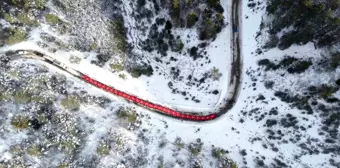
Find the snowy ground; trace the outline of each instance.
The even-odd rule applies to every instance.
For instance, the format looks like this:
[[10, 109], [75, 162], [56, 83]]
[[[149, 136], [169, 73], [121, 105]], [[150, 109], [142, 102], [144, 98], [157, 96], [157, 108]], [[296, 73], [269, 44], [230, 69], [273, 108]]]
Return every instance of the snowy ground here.
[[[227, 26], [222, 31], [213, 42], [209, 43], [206, 51], [211, 63], [207, 64], [207, 59], [199, 59], [195, 61], [187, 55], [183, 55], [174, 52], [168, 51], [168, 57], [173, 57], [179, 60], [175, 62], [171, 61], [167, 64], [154, 61], [150, 62], [152, 67], [159, 67], [152, 77], [141, 76], [140, 78], [133, 78], [126, 72], [112, 73], [108, 64], [102, 68], [90, 63], [93, 60], [96, 53], [83, 53], [73, 50], [68, 51], [58, 50], [53, 54], [35, 45], [35, 43], [41, 41], [41, 36], [42, 32], [46, 33], [53, 37], [56, 37], [59, 41], [65, 42], [73, 37], [59, 36], [49, 26], [45, 25], [31, 32], [29, 41], [9, 48], [10, 49], [18, 49], [33, 48], [46, 53], [65, 63], [70, 64], [70, 56], [76, 56], [83, 59], [78, 65], [72, 65], [78, 70], [98, 80], [114, 87], [118, 89], [157, 103], [166, 105], [174, 109], [190, 112], [201, 112], [206, 113], [217, 112], [224, 98], [228, 95], [230, 64], [232, 57], [232, 53], [230, 39], [231, 27], [229, 23], [231, 15], [231, 1], [222, 1], [222, 4], [225, 9], [224, 15]], [[202, 84], [196, 86], [192, 84], [188, 85], [189, 80], [174, 80], [169, 73], [173, 67], [181, 70], [180, 76], [186, 78], [190, 75], [199, 79], [214, 68], [218, 69], [222, 76], [217, 81], [208, 79]], [[199, 42], [195, 29], [175, 29], [176, 34], [180, 36], [186, 47], [185, 50], [193, 46], [197, 46]], [[140, 54], [148, 55], [146, 59], [153, 59], [160, 54], [143, 52]], [[173, 93], [173, 89], [169, 88], [169, 82], [172, 82], [173, 88], [180, 88], [179, 93]], [[122, 74], [126, 75], [125, 80], [118, 76]], [[214, 90], [218, 94], [211, 94]], [[94, 16], [99, 15], [97, 12]], [[192, 101], [199, 100], [199, 102]]]
[[[172, 140], [177, 136], [185, 137], [186, 141], [192, 141], [197, 138], [201, 138], [204, 143], [213, 145], [230, 150], [229, 156], [237, 162], [239, 167], [245, 166], [252, 167], [282, 167], [331, 167], [328, 162], [330, 158], [337, 159], [331, 154], [315, 154], [309, 155], [298, 146], [313, 139], [323, 138], [316, 133], [319, 128], [317, 116], [305, 116], [298, 109], [292, 108], [287, 104], [274, 97], [274, 92], [265, 88], [262, 80], [260, 76], [261, 72], [255, 71], [258, 69], [257, 62], [259, 58], [253, 55], [257, 47], [257, 43], [255, 37], [261, 22], [261, 17], [264, 13], [264, 10], [258, 10], [255, 12], [251, 9], [247, 7], [247, 3], [242, 4], [242, 41], [243, 63], [242, 84], [240, 94], [234, 108], [225, 115], [217, 120], [209, 123], [201, 124], [180, 123], [177, 121], [166, 120], [168, 125], [167, 137]], [[279, 120], [288, 114], [292, 114], [297, 117], [300, 125], [306, 127], [311, 126], [307, 131], [285, 128], [279, 125], [275, 125], [271, 127], [267, 126], [266, 120], [271, 119], [277, 119]], [[303, 55], [308, 53], [316, 55], [320, 52], [312, 49], [310, 45], [300, 47], [294, 46], [290, 50], [284, 51], [273, 50], [265, 53], [264, 57], [273, 57], [288, 54]], [[289, 81], [299, 82], [301, 80], [287, 80], [287, 77], [281, 78], [276, 77], [274, 80], [279, 85], [293, 86]], [[277, 130], [280, 136], [286, 141], [271, 139], [269, 135], [277, 136]], [[260, 94], [264, 96], [266, 100], [257, 100]], [[274, 111], [278, 111], [278, 115], [269, 114]], [[242, 150], [248, 151], [246, 155], [242, 154]], [[161, 117], [155, 117], [162, 121]], [[196, 133], [197, 128], [201, 130]], [[272, 135], [270, 130], [274, 131]]]
[[[299, 110], [280, 100], [274, 96], [274, 90], [264, 88], [264, 78], [276, 81], [275, 89], [288, 88], [283, 86], [299, 85], [308, 82], [306, 74], [298, 76], [278, 76], [276, 72], [268, 72], [265, 77], [257, 64], [258, 59], [279, 57], [286, 54], [302, 57], [313, 49], [311, 45], [301, 46], [294, 46], [285, 51], [271, 50], [260, 56], [255, 56], [255, 50], [259, 47], [255, 38], [261, 22], [261, 17], [265, 11], [261, 10], [254, 11], [247, 6], [247, 2], [242, 3], [242, 29], [242, 51], [243, 59], [242, 82], [239, 97], [234, 107], [225, 115], [216, 120], [205, 123], [198, 123], [184, 122], [159, 115], [144, 109], [124, 102], [86, 85], [78, 80], [69, 79], [80, 87], [94, 95], [107, 97], [114, 102], [109, 107], [103, 108], [96, 106], [81, 106], [80, 111], [70, 115], [85, 119], [93, 119], [95, 124], [88, 123], [84, 129], [91, 133], [86, 136], [86, 147], [81, 151], [80, 160], [86, 158], [86, 154], [93, 154], [98, 143], [106, 132], [124, 137], [132, 149], [131, 155], [148, 159], [148, 164], [139, 167], [157, 167], [163, 159], [164, 167], [191, 167], [194, 160], [201, 160], [203, 167], [218, 167], [216, 159], [211, 157], [211, 150], [213, 145], [227, 150], [230, 157], [237, 163], [238, 167], [289, 167], [298, 168], [308, 167], [312, 168], [319, 167], [332, 167], [329, 163], [330, 157], [339, 162], [337, 155], [329, 153], [308, 154], [300, 145], [304, 143], [311, 145], [315, 149], [323, 145], [312, 140], [322, 138], [318, 134], [320, 120], [314, 115], [306, 116]], [[124, 82], [114, 75], [109, 79], [103, 74], [109, 72], [89, 65], [85, 59], [82, 63], [73, 66], [89, 73], [101, 81], [106, 81], [120, 89], [130, 88], [134, 91], [150, 99], [159, 100], [159, 95], [163, 101], [172, 104], [172, 98], [181, 99], [173, 95], [167, 97], [163, 86], [166, 82], [158, 87], [161, 77], [156, 75], [150, 78], [143, 77], [137, 80], [129, 77]], [[137, 131], [130, 131], [125, 127], [119, 125], [119, 121], [112, 117], [118, 106], [135, 107], [139, 116], [145, 115], [137, 118], [142, 122]], [[0, 161], [12, 158], [7, 150], [10, 144], [14, 144], [31, 136], [23, 132], [17, 132], [8, 126], [2, 125], [7, 128], [1, 131], [0, 152], [3, 156]], [[109, 155], [100, 158], [99, 167], [111, 166], [118, 167], [120, 159], [124, 156], [119, 150], [111, 149]], [[268, 121], [284, 119], [289, 114], [293, 115], [298, 122], [298, 129], [283, 126], [279, 123], [270, 126]], [[205, 98], [202, 105], [185, 103], [186, 106], [194, 105], [199, 108], [211, 108], [219, 99], [209, 100], [209, 96], [201, 96]], [[202, 150], [198, 155], [193, 155], [188, 144], [198, 140], [204, 143]], [[228, 71], [228, 67], [220, 58], [224, 58], [227, 63], [229, 58], [225, 57], [218, 58], [217, 53], [215, 59], [222, 64], [212, 63], [211, 65], [219, 66], [221, 73], [223, 68]], [[175, 141], [177, 137], [181, 137], [185, 145], [182, 150], [178, 151]], [[218, 87], [228, 86], [220, 83], [228, 80], [228, 75], [224, 72]], [[220, 47], [210, 49], [230, 54], [230, 50]], [[61, 60], [68, 61], [68, 53], [58, 52], [54, 54], [66, 56]], [[308, 79], [321, 76], [311, 71], [308, 75]], [[18, 137], [16, 142], [2, 137]], [[319, 80], [331, 81], [332, 77], [327, 76]], [[81, 57], [88, 54], [74, 52], [72, 53]], [[313, 54], [318, 56], [320, 52], [313, 50]], [[291, 87], [292, 91], [299, 91], [298, 88]], [[159, 147], [165, 141], [165, 147]], [[228, 26], [223, 33], [228, 32]], [[261, 94], [265, 99], [259, 99]], [[7, 119], [12, 118], [9, 113]], [[226, 45], [231, 45], [225, 40]], [[220, 34], [219, 38], [223, 39]], [[181, 161], [185, 162], [184, 166]]]
[[[17, 49], [34, 48], [40, 51], [43, 51], [65, 63], [70, 64], [70, 56], [76, 56], [83, 59], [78, 65], [72, 65], [78, 70], [98, 80], [114, 87], [118, 89], [157, 103], [166, 105], [174, 109], [190, 112], [201, 112], [206, 113], [217, 112], [223, 100], [228, 94], [228, 86], [230, 75], [230, 64], [232, 57], [232, 53], [230, 39], [231, 27], [229, 23], [231, 15], [231, 1], [221, 1], [225, 10], [224, 15], [227, 26], [217, 35], [217, 39], [207, 45], [206, 52], [209, 57], [210, 63], [206, 65], [207, 59], [199, 59], [195, 61], [187, 55], [183, 55], [174, 52], [168, 51], [168, 57], [173, 57], [179, 60], [175, 62], [169, 61], [170, 64], [151, 62], [152, 67], [159, 67], [152, 77], [141, 76], [140, 78], [133, 78], [127, 72], [111, 73], [109, 64], [102, 68], [90, 63], [96, 53], [83, 53], [73, 50], [68, 51], [58, 50], [53, 54], [48, 51], [43, 50], [34, 44], [42, 40], [40, 34], [43, 32], [55, 37], [62, 42], [66, 42], [70, 37], [64, 36], [59, 36], [51, 29], [46, 25], [31, 32], [30, 38], [28, 43], [19, 44], [9, 49]], [[199, 79], [214, 68], [218, 69], [222, 76], [217, 80], [207, 79], [204, 83], [199, 85], [187, 84], [190, 80], [174, 80], [169, 73], [173, 67], [181, 70], [180, 76], [186, 78], [190, 75]], [[193, 46], [197, 46], [199, 42], [195, 29], [175, 29], [176, 34], [180, 36], [186, 47], [185, 50]], [[160, 54], [143, 52], [141, 54], [147, 55], [148, 59], [153, 59]], [[169, 82], [172, 82], [173, 88], [180, 88], [179, 93], [173, 93], [173, 89], [169, 88]], [[118, 76], [125, 73], [125, 80]], [[211, 94], [214, 90], [218, 94]], [[199, 102], [192, 101], [199, 100]]]

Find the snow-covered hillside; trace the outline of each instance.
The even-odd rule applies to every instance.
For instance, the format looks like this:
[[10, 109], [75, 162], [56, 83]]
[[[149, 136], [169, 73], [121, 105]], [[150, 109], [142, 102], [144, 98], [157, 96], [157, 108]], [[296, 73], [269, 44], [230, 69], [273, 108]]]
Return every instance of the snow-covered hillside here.
[[[59, 25], [48, 25], [43, 23], [37, 28], [29, 32], [29, 42], [44, 48], [49, 52], [53, 52], [56, 58], [69, 63], [75, 57], [82, 59], [76, 67], [90, 75], [95, 74], [94, 76], [106, 81], [112, 86], [155, 102], [161, 102], [173, 108], [190, 112], [214, 112], [224, 104], [223, 100], [228, 94], [232, 54], [230, 39], [231, 27], [229, 23], [231, 15], [231, 1], [225, 1], [221, 3], [224, 9], [224, 27], [213, 41], [209, 40], [202, 41], [198, 40], [197, 26], [189, 29], [173, 27], [169, 35], [178, 39], [183, 46], [180, 52], [171, 50], [159, 52], [144, 50], [139, 41], [144, 40], [152, 34], [156, 33], [152, 27], [157, 25], [159, 30], [165, 30], [166, 24], [155, 24], [161, 19], [166, 20], [170, 19], [165, 9], [151, 15], [146, 21], [142, 20], [143, 25], [147, 29], [141, 29], [139, 18], [133, 15], [132, 9], [138, 4], [123, 1], [113, 3], [97, 1], [72, 1], [68, 2], [50, 1], [48, 5], [51, 13], [57, 15], [60, 21]], [[114, 41], [118, 41], [112, 31], [111, 18], [116, 16], [121, 11], [127, 31], [127, 40], [132, 48], [131, 52], [127, 54], [118, 50]], [[152, 67], [153, 71], [152, 77], [144, 76], [137, 78], [123, 70], [135, 65], [140, 64]], [[145, 10], [154, 10], [151, 4], [145, 4]], [[66, 10], [64, 5], [69, 5], [72, 10]], [[27, 48], [25, 44], [17, 48]], [[103, 72], [94, 71], [99, 68]], [[115, 11], [116, 7], [121, 7]], [[101, 76], [97, 74], [106, 74]]]
[[[87, 84], [47, 64], [34, 60], [8, 58], [5, 54], [0, 54], [0, 167], [162, 167], [246, 167], [291, 167], [296, 168], [339, 167], [339, 133], [338, 106], [339, 92], [337, 88], [338, 69], [330, 72], [323, 66], [326, 51], [322, 49], [315, 49], [311, 43], [301, 46], [295, 45], [284, 51], [274, 48], [263, 52], [260, 48], [267, 38], [266, 29], [259, 30], [265, 14], [265, 1], [255, 1], [241, 1], [239, 10], [242, 58], [241, 84], [236, 103], [232, 109], [218, 119], [203, 123], [182, 121], [157, 114], [113, 96]], [[18, 48], [34, 49], [48, 52], [56, 58], [101, 81], [144, 98], [179, 108], [202, 111], [210, 111], [229, 91], [230, 65], [232, 53], [231, 46], [231, 26], [229, 22], [231, 15], [231, 1], [220, 0], [224, 10], [225, 26], [214, 41], [207, 40], [207, 46], [197, 50], [207, 55], [202, 58], [194, 59], [190, 55], [191, 48], [200, 44], [195, 28], [172, 28], [174, 37], [179, 36], [185, 47], [181, 53], [170, 50], [166, 51], [167, 56], [162, 56], [162, 52], [144, 50], [141, 42], [147, 38], [149, 29], [159, 16], [170, 19], [168, 12], [162, 8], [156, 13], [155, 1], [96, 1], [68, 1], [50, 0], [41, 14], [52, 13], [59, 17], [59, 24], [51, 25], [33, 12], [39, 23], [37, 27], [24, 24], [26, 35], [24, 42], [14, 45], [5, 45], [0, 51]], [[123, 18], [127, 33], [126, 39], [132, 46], [130, 55], [120, 51], [119, 44], [111, 44], [120, 39], [107, 28], [109, 22], [119, 12], [123, 13]], [[127, 72], [134, 64], [143, 65], [143, 61], [153, 68], [153, 75], [134, 78]], [[5, 18], [0, 20], [2, 32], [12, 25]], [[137, 12], [136, 4], [144, 2], [144, 12]], [[306, 91], [311, 85], [315, 86], [316, 95]], [[322, 84], [328, 84], [332, 91], [322, 91]], [[299, 63], [309, 64], [304, 70], [297, 69]], [[136, 19], [141, 13], [148, 16], [141, 21]], [[209, 71], [215, 75], [205, 78]], [[212, 79], [216, 74], [219, 80]], [[162, 27], [155, 27], [161, 31]]]

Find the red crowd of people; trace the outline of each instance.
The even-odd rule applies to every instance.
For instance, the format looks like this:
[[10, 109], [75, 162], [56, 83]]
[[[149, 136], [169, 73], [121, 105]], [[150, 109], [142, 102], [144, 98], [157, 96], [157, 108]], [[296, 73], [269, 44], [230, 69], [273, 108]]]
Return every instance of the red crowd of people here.
[[120, 97], [124, 98], [141, 106], [147, 107], [148, 108], [165, 114], [176, 118], [185, 120], [202, 121], [206, 121], [214, 119], [216, 116], [216, 114], [212, 114], [204, 116], [200, 116], [196, 115], [186, 114], [178, 112], [163, 106], [148, 102], [137, 97], [112, 88], [93, 79], [85, 75], [82, 75], [82, 79], [87, 82], [97, 87], [106, 91], [114, 94]]

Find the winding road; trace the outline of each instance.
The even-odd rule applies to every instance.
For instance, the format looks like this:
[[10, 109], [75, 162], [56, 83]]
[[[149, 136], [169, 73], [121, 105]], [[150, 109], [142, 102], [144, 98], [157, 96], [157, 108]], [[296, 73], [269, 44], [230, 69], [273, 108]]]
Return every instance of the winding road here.
[[232, 44], [233, 54], [233, 59], [231, 65], [231, 73], [230, 82], [229, 86], [233, 91], [226, 101], [227, 101], [226, 105], [222, 108], [221, 109], [219, 113], [216, 114], [221, 115], [222, 115], [226, 113], [228, 111], [235, 105], [238, 95], [241, 82], [241, 69], [242, 71], [241, 51], [240, 44], [241, 46], [240, 35], [240, 31], [239, 33], [240, 25], [239, 15], [240, 13], [239, 8], [241, 4], [241, 0], [233, 0], [232, 5], [232, 20], [231, 22], [233, 27], [232, 28], [232, 38], [233, 46]]
[[242, 70], [240, 43], [240, 34], [238, 30], [240, 22], [239, 19], [239, 7], [242, 0], [233, 0], [232, 5], [232, 15], [231, 19], [232, 27], [232, 54], [233, 52], [231, 67], [231, 74], [229, 86], [232, 91], [229, 96], [225, 99], [222, 106], [217, 113], [212, 113], [208, 115], [189, 114], [184, 112], [174, 110], [168, 107], [152, 102], [147, 101], [140, 98], [136, 95], [129, 94], [116, 89], [112, 86], [109, 86], [98, 81], [92, 78], [88, 75], [78, 71], [74, 69], [70, 66], [62, 63], [50, 56], [41, 52], [30, 50], [23, 50], [7, 51], [6, 55], [12, 58], [20, 57], [32, 59], [37, 59], [53, 65], [77, 78], [82, 80], [98, 88], [122, 98], [127, 100], [138, 105], [161, 114], [178, 119], [184, 120], [195, 121], [199, 122], [212, 120], [216, 119], [226, 113], [235, 105], [238, 95], [240, 86], [241, 78], [241, 68]]

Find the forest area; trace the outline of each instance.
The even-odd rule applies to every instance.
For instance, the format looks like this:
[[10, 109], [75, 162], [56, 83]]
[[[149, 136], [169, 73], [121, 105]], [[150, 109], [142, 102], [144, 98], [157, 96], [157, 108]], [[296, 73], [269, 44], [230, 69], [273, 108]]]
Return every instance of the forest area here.
[[[268, 48], [272, 48], [278, 46], [282, 50], [289, 48], [293, 44], [302, 45], [312, 41], [316, 47], [328, 47], [338, 45], [340, 41], [340, 17], [339, 19], [340, 11], [339, 9], [340, 5], [340, 0], [323, 0], [319, 1], [311, 0], [303, 0], [299, 1], [293, 0], [286, 0], [282, 1], [274, 0], [269, 0], [267, 6], [266, 10], [270, 18], [267, 26], [269, 27], [270, 41], [263, 47]], [[286, 32], [281, 36], [277, 36], [281, 31]]]

